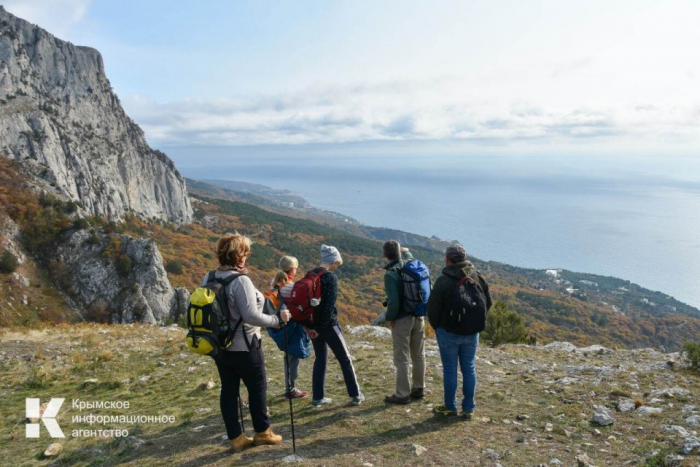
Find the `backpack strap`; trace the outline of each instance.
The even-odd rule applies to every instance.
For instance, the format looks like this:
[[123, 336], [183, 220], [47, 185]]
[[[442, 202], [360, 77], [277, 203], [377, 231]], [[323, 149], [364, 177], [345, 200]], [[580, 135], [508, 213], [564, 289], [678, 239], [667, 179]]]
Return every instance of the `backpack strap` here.
[[[234, 273], [222, 279], [216, 279], [214, 276], [216, 271], [212, 271], [210, 277], [214, 278], [214, 280], [220, 283], [224, 289], [223, 296], [226, 308], [225, 317], [230, 325], [230, 314], [228, 306], [228, 295], [225, 289], [230, 284], [235, 280], [242, 276], [247, 275], [244, 273]], [[241, 316], [234, 327], [230, 332], [231, 339], [233, 340], [234, 336], [241, 324], [243, 324], [243, 320], [242, 316]], [[252, 344], [248, 341], [246, 332], [244, 327], [243, 329], [243, 334], [244, 340], [249, 351], [252, 349]]]
[[215, 276], [216, 272], [216, 270], [213, 270], [208, 273], [206, 281], [208, 284], [208, 282], [212, 282], [216, 280]]
[[405, 312], [404, 308], [405, 298], [403, 278], [402, 274], [405, 273], [416, 279], [412, 272], [405, 268], [406, 265], [414, 261], [416, 259], [413, 259], [406, 261], [399, 259], [396, 265], [392, 269], [396, 270], [398, 281], [399, 305], [401, 312]]

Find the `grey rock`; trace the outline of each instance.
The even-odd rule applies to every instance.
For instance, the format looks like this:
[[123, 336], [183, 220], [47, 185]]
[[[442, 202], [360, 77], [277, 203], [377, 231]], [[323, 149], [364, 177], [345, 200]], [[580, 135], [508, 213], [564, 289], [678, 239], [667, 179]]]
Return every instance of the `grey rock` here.
[[578, 348], [573, 344], [568, 342], [556, 341], [542, 347], [545, 349], [558, 351], [569, 352], [573, 352]]
[[663, 432], [668, 432], [675, 433], [679, 435], [684, 438], [689, 437], [690, 433], [684, 428], [680, 426], [674, 425], [668, 426], [670, 425], [662, 425], [661, 428]]
[[645, 406], [642, 406], [637, 409], [635, 413], [642, 415], [658, 414], [663, 412], [663, 410], [664, 409]]
[[684, 459], [685, 459], [683, 456], [679, 455], [675, 455], [671, 454], [673, 455], [668, 455], [664, 460], [664, 466], [667, 467], [682, 467]]
[[635, 410], [636, 406], [634, 400], [627, 398], [623, 398], [618, 401], [617, 406], [618, 411], [624, 413], [632, 412]]
[[610, 353], [613, 352], [609, 349], [605, 347], [598, 345], [593, 345], [586, 347], [578, 348], [575, 350], [577, 353], [600, 354]]
[[651, 399], [661, 397], [672, 398], [676, 396], [683, 396], [688, 394], [689, 390], [683, 388], [677, 387], [673, 387], [671, 388], [667, 388], [655, 390], [650, 393], [647, 398]]
[[20, 274], [16, 272], [15, 272], [10, 275], [11, 280], [13, 283], [21, 285], [25, 287], [29, 287], [30, 286], [30, 282], [27, 278]]
[[564, 464], [563, 462], [556, 458], [549, 460], [549, 465], [556, 466], [563, 466]]
[[682, 445], [682, 449], [684, 454], [690, 454], [697, 449], [700, 453], [700, 439], [697, 437], [689, 437], [684, 439]]
[[[150, 239], [135, 239], [126, 235], [109, 235], [101, 233], [97, 235], [97, 242], [89, 241], [92, 235], [82, 229], [68, 234], [56, 250], [58, 260], [65, 266], [66, 276], [70, 278], [71, 297], [80, 308], [88, 310], [100, 308], [110, 315], [112, 322], [121, 323], [143, 322], [153, 324], [164, 324], [168, 318], [180, 318], [183, 307], [187, 306], [189, 295], [185, 289], [173, 289], [167, 277], [162, 257], [154, 241]], [[118, 272], [115, 255], [128, 258], [131, 265], [126, 274]], [[115, 243], [119, 245], [118, 252], [115, 253]]]
[[602, 406], [595, 406], [595, 412], [592, 419], [596, 423], [602, 426], [610, 425], [614, 423], [615, 419], [614, 413], [606, 407]]
[[584, 454], [581, 454], [576, 457], [576, 460], [578, 467], [588, 467], [592, 465], [593, 465], [593, 461], [588, 455]]
[[693, 415], [685, 419], [685, 423], [689, 426], [694, 427], [700, 427], [700, 415]]
[[353, 327], [349, 326], [345, 327], [349, 334], [354, 335], [359, 335], [361, 334], [376, 338], [391, 338], [391, 330], [387, 328], [383, 327], [374, 326], [368, 325], [364, 325]]
[[135, 436], [128, 436], [125, 440], [125, 442], [129, 445], [135, 450], [139, 448], [145, 444], [144, 440]]
[[78, 210], [81, 215], [101, 215], [114, 218], [131, 212], [147, 219], [156, 219], [181, 223], [191, 223], [193, 215], [184, 180], [166, 155], [149, 147], [142, 131], [125, 113], [105, 74], [103, 61], [99, 52], [89, 47], [75, 46], [0, 8], [0, 21], [3, 30], [0, 36], [0, 95], [5, 101], [0, 108], [0, 138], [5, 156], [19, 161], [33, 176], [35, 184], [61, 198], [79, 203]]

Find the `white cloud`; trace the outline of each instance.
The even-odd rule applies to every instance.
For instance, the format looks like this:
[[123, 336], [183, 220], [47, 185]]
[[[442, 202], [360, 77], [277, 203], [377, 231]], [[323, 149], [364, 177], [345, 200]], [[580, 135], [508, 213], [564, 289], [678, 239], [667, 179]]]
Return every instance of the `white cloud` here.
[[143, 128], [150, 142], [156, 145], [244, 145], [267, 144], [334, 143], [378, 141], [466, 141], [507, 144], [526, 141], [530, 144], [562, 144], [586, 141], [598, 143], [623, 144], [630, 141], [700, 143], [700, 119], [697, 106], [662, 105], [638, 102], [600, 106], [587, 105], [549, 106], [491, 98], [480, 98], [459, 91], [461, 87], [459, 80], [443, 80], [431, 84], [419, 82], [404, 82], [356, 85], [306, 89], [300, 92], [235, 99], [225, 98], [214, 100], [185, 100], [161, 103], [137, 96], [128, 97], [123, 100], [128, 112]]
[[75, 25], [83, 20], [92, 0], [5, 0], [4, 5], [5, 9], [14, 15], [38, 25], [56, 36], [60, 38], [69, 38], [71, 28]]

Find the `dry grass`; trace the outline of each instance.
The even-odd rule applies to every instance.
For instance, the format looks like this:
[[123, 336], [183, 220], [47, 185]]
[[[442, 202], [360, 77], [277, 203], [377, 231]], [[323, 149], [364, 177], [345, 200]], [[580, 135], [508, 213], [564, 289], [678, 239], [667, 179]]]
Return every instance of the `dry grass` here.
[[[431, 414], [432, 405], [442, 403], [441, 371], [434, 341], [428, 341], [428, 387], [434, 392], [425, 400], [405, 406], [386, 406], [382, 398], [393, 392], [394, 377], [390, 344], [364, 335], [347, 335], [355, 365], [367, 401], [361, 407], [350, 407], [336, 361], [329, 362], [327, 393], [335, 402], [324, 410], [312, 409], [308, 400], [294, 402], [298, 453], [304, 458], [303, 465], [476, 465], [533, 466], [556, 458], [572, 466], [578, 453], [586, 453], [599, 465], [644, 465], [654, 449], [666, 453], [678, 452], [680, 439], [662, 430], [661, 425], [684, 425], [683, 407], [698, 404], [698, 374], [663, 369], [664, 355], [641, 352], [622, 352], [586, 356], [526, 347], [480, 348], [477, 416], [470, 422], [437, 418]], [[68, 438], [62, 441], [64, 449], [54, 466], [143, 465], [278, 465], [292, 452], [288, 405], [283, 399], [282, 354], [267, 341], [266, 352], [269, 383], [268, 401], [274, 429], [287, 439], [283, 446], [252, 448], [241, 454], [231, 454], [221, 436], [225, 433], [218, 406], [219, 381], [212, 361], [187, 353], [182, 343], [183, 330], [134, 325], [118, 326], [85, 324], [26, 330], [12, 329], [0, 333], [0, 359], [3, 435], [0, 439], [0, 454], [8, 465], [47, 465], [40, 455], [51, 441], [42, 427], [43, 439], [24, 439], [24, 397], [67, 397], [58, 419]], [[643, 394], [662, 387], [686, 387], [691, 393], [654, 404], [665, 409], [659, 417], [619, 413], [613, 426], [597, 427], [590, 423], [594, 405], [614, 406], [618, 398], [629, 395], [644, 401]], [[71, 399], [129, 401], [130, 410], [102, 409], [91, 411], [101, 415], [174, 415], [175, 424], [126, 424], [88, 425], [72, 423], [71, 417], [86, 412], [70, 406]], [[70, 438], [72, 429], [128, 429], [133, 439]], [[299, 387], [310, 389], [311, 360], [302, 363]], [[217, 384], [213, 390], [200, 390], [198, 385], [212, 378]], [[423, 445], [428, 451], [416, 457], [411, 444]], [[690, 455], [685, 465], [697, 465], [700, 459]], [[252, 424], [246, 414], [248, 433]]]

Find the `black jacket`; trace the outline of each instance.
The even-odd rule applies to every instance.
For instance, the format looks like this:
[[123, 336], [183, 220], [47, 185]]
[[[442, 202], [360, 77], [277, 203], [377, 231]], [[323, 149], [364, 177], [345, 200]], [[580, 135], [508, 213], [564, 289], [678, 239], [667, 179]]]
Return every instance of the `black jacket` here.
[[442, 271], [442, 275], [437, 278], [427, 304], [428, 312], [428, 318], [431, 326], [435, 329], [442, 327], [444, 315], [449, 311], [448, 308], [449, 300], [453, 292], [455, 284], [455, 279], [460, 279], [468, 275], [479, 282], [486, 297], [487, 308], [490, 309], [492, 305], [492, 300], [487, 282], [475, 268], [471, 262], [465, 261], [466, 262], [457, 263], [446, 266]]

